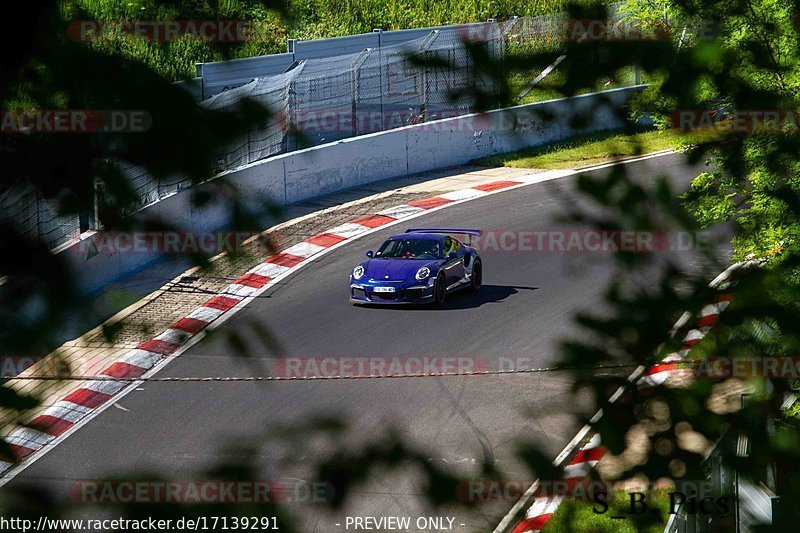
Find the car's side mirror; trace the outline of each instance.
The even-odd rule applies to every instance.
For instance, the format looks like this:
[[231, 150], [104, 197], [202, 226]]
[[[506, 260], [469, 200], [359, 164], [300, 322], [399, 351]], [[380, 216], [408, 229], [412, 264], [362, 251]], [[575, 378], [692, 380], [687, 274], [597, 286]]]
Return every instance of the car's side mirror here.
[[457, 257], [457, 253], [455, 252], [450, 252], [447, 257], [449, 258], [447, 259], [453, 259]]
[[374, 257], [372, 256], [374, 255], [372, 250], [370, 250], [365, 253], [366, 257], [370, 258]]

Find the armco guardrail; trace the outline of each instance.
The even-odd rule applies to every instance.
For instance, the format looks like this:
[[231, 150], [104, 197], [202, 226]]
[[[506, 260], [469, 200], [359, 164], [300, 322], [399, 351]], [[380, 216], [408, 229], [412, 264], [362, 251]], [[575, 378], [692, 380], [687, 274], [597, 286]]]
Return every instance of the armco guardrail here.
[[[373, 49], [401, 44], [430, 35], [434, 31], [452, 30], [467, 37], [489, 34], [497, 23], [491, 20], [487, 22], [387, 31], [377, 29], [370, 33], [306, 41], [289, 39], [285, 53], [215, 62], [197, 64], [197, 77], [190, 82], [180, 82], [178, 85], [187, 89], [199, 101], [224, 91], [244, 85], [257, 78], [282, 74], [298, 61], [309, 59], [319, 59], [336, 57], [360, 52], [366, 49]], [[197, 89], [198, 82], [200, 87], [199, 93]]]
[[197, 64], [197, 74], [200, 81], [201, 91], [198, 100], [202, 100], [225, 90], [238, 87], [246, 84], [256, 78], [276, 75], [284, 73], [295, 61], [295, 56], [292, 52], [272, 55], [201, 64]]
[[[267, 200], [284, 205], [385, 179], [468, 163], [473, 159], [561, 140], [579, 134], [618, 128], [625, 124], [624, 109], [632, 96], [645, 87], [641, 85], [555, 100], [419, 124], [347, 139], [273, 157], [218, 175], [235, 188], [243, 198], [255, 202]], [[89, 253], [79, 241], [61, 252], [75, 273], [80, 289], [86, 292], [96, 291], [116, 279], [138, 270], [159, 258], [156, 253], [136, 254], [113, 252]], [[191, 205], [191, 191], [183, 190], [152, 204], [133, 216], [158, 217], [182, 229], [196, 233], [222, 230], [228, 223], [226, 208], [216, 204], [201, 208]], [[215, 196], [218, 184], [212, 180], [200, 186]], [[573, 125], [577, 116], [590, 118], [583, 128]]]

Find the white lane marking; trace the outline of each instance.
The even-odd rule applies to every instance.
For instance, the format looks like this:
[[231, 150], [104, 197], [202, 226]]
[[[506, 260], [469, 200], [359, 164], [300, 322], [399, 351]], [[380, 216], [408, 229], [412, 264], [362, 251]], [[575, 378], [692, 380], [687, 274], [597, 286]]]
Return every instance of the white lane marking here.
[[129, 383], [126, 381], [121, 381], [104, 380], [100, 381], [88, 381], [80, 387], [85, 389], [108, 395], [113, 395], [120, 391], [124, 387]]
[[139, 349], [134, 349], [125, 354], [119, 361], [120, 362], [144, 368], [150, 368], [156, 362], [162, 358], [161, 354]]
[[563, 500], [563, 496], [557, 496], [537, 498], [529, 511], [528, 518], [531, 518], [545, 514], [550, 514], [555, 511]]
[[[161, 359], [142, 375], [143, 379], [153, 376], [186, 351], [199, 342], [211, 331], [221, 326], [257, 296], [308, 265], [314, 263], [322, 256], [350, 243], [354, 237], [363, 237], [382, 230], [404, 221], [467, 202], [479, 197], [503, 193], [535, 183], [579, 174], [586, 171], [548, 171], [536, 175], [537, 180], [529, 182], [517, 179], [521, 184], [488, 192], [483, 195], [458, 201], [427, 209], [403, 219], [396, 220], [375, 228], [370, 228], [352, 223], [347, 223], [325, 232], [345, 237], [346, 239], [320, 252], [314, 260], [304, 261], [280, 274], [248, 297], [243, 299], [227, 312], [221, 312], [217, 319], [210, 323], [208, 327], [192, 337], [169, 356]], [[27, 468], [42, 458], [80, 428], [89, 423], [111, 406], [142, 385], [144, 381], [137, 381], [132, 383], [106, 402], [94, 409], [63, 433], [57, 437], [47, 446], [17, 463], [9, 470], [1, 471], [0, 488], [12, 480]], [[528, 492], [536, 489], [537, 481], [517, 503], [523, 505], [522, 499], [530, 497]], [[571, 443], [581, 441], [580, 432], [561, 454], [567, 453]], [[647, 156], [640, 159], [624, 161], [619, 164], [625, 164], [651, 158]], [[510, 520], [516, 512], [513, 508], [504, 519]], [[665, 156], [670, 154], [662, 153], [651, 157]], [[595, 416], [603, 414], [601, 409]], [[585, 428], [588, 433], [588, 424]]]
[[300, 242], [281, 252], [284, 253], [306, 258], [310, 257], [326, 249], [326, 247], [306, 242]]
[[412, 206], [404, 204], [404, 205], [397, 206], [392, 208], [386, 209], [377, 213], [379, 215], [391, 217], [397, 219], [406, 218], [412, 215], [420, 213], [426, 210], [422, 208]]
[[32, 449], [37, 450], [43, 447], [56, 437], [30, 428], [20, 428], [13, 431], [10, 435], [6, 437], [6, 441], [10, 444], [20, 445]]
[[552, 171], [525, 175], [513, 178], [513, 181], [518, 181], [527, 184], [527, 185], [539, 183], [570, 175], [577, 174], [575, 171], [556, 170]]
[[587, 461], [565, 466], [563, 479], [582, 478], [588, 475], [597, 463], [597, 460]]
[[713, 304], [707, 305], [702, 308], [700, 314], [701, 317], [713, 315], [717, 315], [726, 309], [729, 304], [729, 301], [723, 301]]
[[74, 423], [91, 411], [90, 407], [80, 406], [71, 402], [60, 401], [52, 406], [45, 409], [41, 414], [49, 416]]
[[470, 199], [482, 196], [489, 194], [485, 191], [478, 190], [476, 189], [468, 188], [453, 191], [438, 195], [438, 197], [446, 199], [453, 201], [458, 201]]
[[[360, 224], [350, 223], [346, 223], [325, 232], [339, 236], [348, 239], [368, 233], [371, 229]], [[386, 225], [380, 226], [385, 227]]]
[[680, 361], [688, 354], [689, 350], [681, 350], [678, 352], [672, 353], [664, 357], [662, 361], [666, 363], [672, 362], [676, 362]]
[[186, 332], [177, 329], [169, 328], [154, 338], [154, 339], [163, 341], [168, 342], [174, 344], [181, 344], [187, 340], [190, 335]]
[[196, 309], [186, 317], [202, 321], [208, 323], [213, 322], [217, 318], [224, 312], [220, 310], [208, 307], [203, 307], [201, 306]]
[[601, 445], [600, 435], [596, 434], [591, 437], [591, 439], [580, 449], [584, 450], [589, 450], [597, 448]]
[[642, 388], [647, 388], [652, 387], [663, 384], [667, 379], [671, 371], [666, 371], [657, 373], [644, 376], [637, 382], [637, 387], [641, 389]]
[[253, 294], [257, 289], [253, 287], [238, 284], [234, 283], [235, 284], [228, 285], [220, 294], [223, 296], [241, 299], [245, 298]]
[[281, 275], [291, 269], [289, 267], [272, 263], [263, 263], [247, 271], [250, 273], [270, 278], [271, 280]]
[[684, 342], [692, 342], [701, 340], [705, 335], [710, 328], [706, 327], [704, 328], [695, 328], [690, 330], [684, 338]]

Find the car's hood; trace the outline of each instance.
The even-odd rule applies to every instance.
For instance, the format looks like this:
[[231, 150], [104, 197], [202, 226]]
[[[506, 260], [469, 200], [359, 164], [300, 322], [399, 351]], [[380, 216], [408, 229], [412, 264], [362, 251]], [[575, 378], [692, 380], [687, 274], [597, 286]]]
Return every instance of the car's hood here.
[[372, 259], [361, 263], [365, 270], [365, 278], [369, 280], [382, 281], [404, 281], [409, 279], [413, 279], [417, 271], [423, 267], [429, 267], [434, 274], [436, 272], [435, 267], [439, 264], [437, 260], [388, 259]]

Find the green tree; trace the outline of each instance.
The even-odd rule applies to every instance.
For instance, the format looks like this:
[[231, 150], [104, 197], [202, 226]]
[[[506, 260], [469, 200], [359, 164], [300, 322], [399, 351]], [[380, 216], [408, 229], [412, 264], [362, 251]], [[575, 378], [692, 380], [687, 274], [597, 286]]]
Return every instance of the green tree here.
[[[236, 134], [268, 118], [268, 113], [245, 101], [234, 114], [204, 111], [147, 65], [119, 49], [85, 46], [65, 38], [66, 20], [58, 2], [25, 2], [27, 32], [1, 35], [0, 100], [36, 108], [145, 109], [158, 119], [146, 134], [90, 137], [26, 135], [0, 137], [4, 189], [28, 182], [48, 198], [57, 199], [64, 213], [75, 213], [88, 203], [96, 181], [105, 185], [100, 220], [107, 229], [123, 229], [130, 221], [124, 216], [139, 200], [105, 159], [117, 158], [144, 166], [157, 178], [182, 173], [197, 183], [211, 176], [209, 154]], [[760, 382], [754, 400], [740, 411], [722, 412], [708, 406], [723, 384], [700, 378], [684, 389], [629, 390], [629, 401], [608, 406], [607, 399], [619, 386], [629, 386], [623, 374], [597, 374], [598, 365], [652, 363], [680, 347], [680, 336], [669, 331], [683, 311], [696, 312], [717, 294], [706, 283], [726, 264], [711, 246], [698, 248], [708, 265], [700, 276], [688, 277], [680, 264], [670, 260], [645, 287], [628, 283], [633, 274], [658, 262], [653, 256], [619, 254], [617, 273], [606, 294], [607, 311], [602, 315], [583, 314], [575, 318], [591, 339], [565, 341], [561, 361], [574, 380], [576, 391], [589, 391], [606, 413], [594, 426], [612, 453], [620, 455], [630, 446], [625, 438], [635, 426], [649, 426], [647, 460], [627, 465], [618, 475], [698, 479], [703, 473], [703, 453], [684, 446], [682, 435], [687, 428], [711, 442], [746, 433], [755, 452], [744, 459], [723, 446], [728, 461], [744, 475], [757, 479], [769, 464], [778, 463], [788, 473], [799, 464], [798, 428], [776, 408], [790, 384], [780, 378]], [[694, 142], [686, 149], [689, 159], [711, 158], [714, 170], [700, 176], [681, 207], [664, 179], [643, 183], [620, 166], [603, 179], [580, 178], [580, 189], [596, 209], [570, 211], [567, 219], [606, 229], [697, 231], [700, 225], [735, 222], [737, 254], [778, 252], [764, 267], [744, 271], [733, 287], [734, 302], [706, 339], [692, 351], [697, 358], [711, 354], [792, 355], [800, 344], [797, 284], [792, 282], [800, 258], [792, 238], [800, 205], [795, 175], [798, 155], [796, 131], [731, 132]], [[658, 27], [690, 28], [653, 42], [565, 40], [560, 50], [512, 54], [497, 65], [478, 46], [472, 47], [478, 69], [502, 84], [498, 95], [486, 95], [476, 87], [472, 93], [480, 106], [511, 102], [513, 93], [503, 79], [543, 68], [564, 53], [554, 89], [567, 97], [592, 88], [635, 66], [655, 81], [637, 104], [639, 110], [665, 118], [683, 109], [792, 109], [796, 67], [798, 7], [795, 3], [698, 0], [657, 5], [628, 2], [633, 17]], [[5, 224], [0, 230], [0, 310], [0, 344], [4, 350], [40, 353], [47, 340], [70, 315], [87, 312], [75, 303], [69, 272], [47, 248]], [[417, 467], [423, 474], [424, 495], [435, 503], [458, 502], [451, 477], [426, 460], [427, 455], [389, 432], [384, 440], [319, 458], [319, 477], [334, 485], [333, 505], [341, 505], [356, 485], [388, 467]], [[153, 507], [121, 507], [126, 516], [174, 516], [180, 514], [279, 514], [284, 531], [292, 528], [279, 509], [208, 508], [161, 505]], [[255, 458], [260, 448], [236, 443], [237, 460], [209, 466], [208, 475], [223, 479], [259, 479]], [[5, 499], [5, 514], [60, 515], [69, 509], [50, 502], [45, 494], [21, 492]], [[336, 438], [341, 429], [340, 421], [314, 420], [276, 436], [290, 443], [316, 432]], [[557, 476], [548, 456], [523, 444], [520, 452], [537, 477]], [[796, 508], [798, 484], [793, 476], [783, 476], [777, 486], [788, 515]], [[24, 411], [37, 401], [0, 386], [0, 407]], [[575, 20], [609, 17], [604, 5], [570, 5], [569, 14]], [[700, 35], [694, 27], [705, 19], [718, 21], [711, 35]], [[252, 220], [235, 204], [230, 214], [233, 226]], [[497, 475], [489, 460], [480, 469], [485, 477]], [[124, 473], [140, 480], [143, 473]]]

